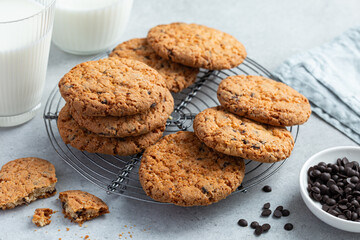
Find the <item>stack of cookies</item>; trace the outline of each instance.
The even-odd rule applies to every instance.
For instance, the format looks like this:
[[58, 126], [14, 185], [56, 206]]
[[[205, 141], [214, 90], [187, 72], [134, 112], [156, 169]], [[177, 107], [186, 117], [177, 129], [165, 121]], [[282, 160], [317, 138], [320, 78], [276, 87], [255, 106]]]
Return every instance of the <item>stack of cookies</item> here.
[[58, 126], [60, 134], [65, 143], [84, 151], [115, 155], [131, 155], [141, 152], [161, 138], [165, 129], [166, 122], [174, 107], [174, 100], [166, 85], [164, 80], [159, 73], [145, 64], [135, 60], [122, 58], [109, 58], [96, 61], [85, 62], [76, 66], [60, 80], [59, 87], [62, 97], [66, 100], [66, 104], [60, 112], [58, 119]]
[[221, 106], [207, 109], [198, 114], [194, 121], [194, 130], [199, 139], [208, 146], [220, 152], [228, 155], [240, 157], [260, 162], [271, 163], [283, 160], [289, 157], [294, 146], [294, 141], [292, 135], [285, 127], [302, 124], [306, 122], [310, 116], [311, 112], [311, 108], [308, 99], [290, 87], [282, 83], [260, 76], [250, 76], [241, 75], [228, 77], [221, 82], [218, 89], [217, 94]]

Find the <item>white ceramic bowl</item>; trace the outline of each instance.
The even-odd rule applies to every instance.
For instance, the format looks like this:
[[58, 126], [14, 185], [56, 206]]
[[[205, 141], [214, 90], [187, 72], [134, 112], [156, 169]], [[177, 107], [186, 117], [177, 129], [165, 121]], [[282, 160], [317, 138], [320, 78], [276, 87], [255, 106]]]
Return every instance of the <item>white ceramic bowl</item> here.
[[352, 232], [360, 232], [360, 222], [355, 222], [341, 219], [330, 214], [321, 209], [321, 204], [311, 199], [308, 193], [307, 188], [308, 183], [307, 180], [307, 172], [310, 167], [315, 165], [320, 162], [331, 163], [336, 163], [337, 158], [347, 157], [349, 161], [356, 161], [360, 162], [360, 147], [342, 146], [344, 147], [336, 147], [327, 149], [320, 152], [314, 155], [307, 160], [303, 166], [300, 173], [300, 187], [301, 195], [305, 203], [314, 215], [324, 222], [336, 228], [347, 231]]

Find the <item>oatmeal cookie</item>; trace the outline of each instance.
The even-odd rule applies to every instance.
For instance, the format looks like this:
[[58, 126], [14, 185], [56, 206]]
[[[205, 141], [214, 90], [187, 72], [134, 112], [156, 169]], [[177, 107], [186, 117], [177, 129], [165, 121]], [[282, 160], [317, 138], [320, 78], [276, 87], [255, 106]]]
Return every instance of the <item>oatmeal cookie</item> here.
[[252, 120], [241, 117], [229, 112], [227, 112], [220, 107], [215, 107], [204, 110], [195, 117], [194, 124], [194, 130], [199, 139], [205, 143], [208, 146], [222, 153], [229, 155], [241, 157], [247, 159], [268, 163], [276, 162], [285, 159], [289, 157], [294, 146], [294, 141], [290, 132], [283, 127], [276, 127], [256, 122]]
[[166, 136], [157, 143], [146, 150], [142, 157], [139, 172], [139, 177], [141, 184], [147, 195], [156, 200], [162, 202], [167, 202], [182, 206], [187, 206], [208, 205], [225, 198], [239, 187], [244, 177], [245, 171], [245, 165], [243, 159], [230, 156], [219, 153], [208, 147], [200, 141], [193, 132], [185, 132], [181, 131], [167, 136]]
[[246, 51], [243, 45], [231, 35], [212, 28], [197, 24], [175, 23], [155, 26], [148, 32], [147, 39], [148, 42], [157, 54], [166, 59], [175, 62], [191, 67], [198, 68], [203, 68], [212, 70], [229, 69], [239, 65], [243, 62], [246, 57]]
[[222, 106], [227, 110], [240, 116], [243, 116], [257, 121], [275, 126], [289, 126], [303, 124], [309, 119], [311, 112], [311, 108], [307, 98], [290, 87], [280, 82], [260, 76], [253, 76], [240, 75], [228, 77], [221, 82], [218, 88], [217, 95]]

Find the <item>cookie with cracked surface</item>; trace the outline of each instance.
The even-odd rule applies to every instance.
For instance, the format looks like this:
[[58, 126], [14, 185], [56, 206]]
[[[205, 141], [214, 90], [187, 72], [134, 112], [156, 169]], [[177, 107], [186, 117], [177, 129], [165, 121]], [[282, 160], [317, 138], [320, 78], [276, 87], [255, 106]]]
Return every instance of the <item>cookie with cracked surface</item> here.
[[161, 97], [167, 89], [164, 80], [158, 72], [147, 65], [138, 61], [130, 59], [110, 58], [92, 61], [82, 63], [76, 66], [61, 79], [59, 83], [59, 88], [62, 96], [72, 107], [83, 115], [92, 116], [124, 116], [137, 114], [148, 110], [152, 105], [161, 101]]
[[168, 89], [163, 100], [153, 106], [146, 112], [134, 115], [121, 117], [110, 116], [104, 117], [91, 117], [82, 115], [75, 110], [70, 107], [70, 112], [75, 121], [82, 127], [92, 132], [100, 135], [106, 137], [122, 137], [137, 136], [145, 134], [153, 130], [164, 126], [169, 116], [172, 112], [174, 108], [174, 101], [171, 94]]
[[311, 114], [311, 108], [308, 99], [304, 96], [285, 84], [273, 80], [262, 76], [253, 76], [240, 75], [228, 77], [221, 82], [218, 88], [217, 95], [222, 106], [227, 110], [240, 116], [242, 116], [264, 123], [276, 126], [291, 126], [305, 123], [309, 118]]
[[111, 138], [98, 135], [80, 127], [70, 114], [68, 105], [65, 105], [60, 112], [57, 123], [60, 135], [64, 142], [82, 151], [86, 151], [94, 153], [101, 153], [105, 154], [126, 156], [127, 155], [132, 155], [141, 152], [161, 138], [165, 129], [164, 126], [153, 130], [143, 135], [131, 137], [119, 138]]
[[106, 203], [96, 196], [84, 191], [78, 190], [70, 190], [59, 193], [59, 198], [62, 204], [63, 209], [64, 217], [69, 218], [73, 222], [77, 222], [80, 226], [84, 222], [105, 214], [109, 213], [109, 209]]
[[203, 68], [212, 70], [229, 69], [239, 65], [243, 62], [247, 55], [244, 46], [235, 38], [231, 35], [218, 30], [201, 25], [196, 24], [176, 23], [170, 23], [172, 24], [160, 25], [154, 27], [148, 32], [147, 39], [148, 42], [157, 54], [166, 59], [188, 66], [198, 68]]
[[55, 212], [51, 209], [47, 208], [37, 208], [34, 213], [32, 221], [36, 226], [41, 227], [48, 225], [51, 223], [51, 215]]
[[31, 203], [37, 199], [50, 197], [56, 193], [55, 185], [57, 181], [55, 171], [55, 167], [49, 161], [39, 158], [30, 157], [26, 158], [22, 158], [11, 161], [5, 164], [0, 171], [0, 209], [10, 209], [19, 205]]
[[147, 42], [146, 38], [138, 38], [129, 40], [118, 45], [112, 52], [109, 56], [112, 57], [128, 58], [137, 60], [142, 62], [157, 70], [164, 79], [169, 90], [175, 93], [179, 92], [188, 87], [195, 82], [199, 69], [197, 68], [193, 68], [180, 64], [167, 60], [159, 56], [155, 52]]
[[277, 127], [264, 124], [227, 112], [220, 107], [215, 107], [204, 110], [195, 117], [194, 124], [194, 130], [199, 139], [208, 146], [224, 154], [235, 156], [266, 163], [271, 163], [283, 160], [289, 157], [294, 146], [294, 141], [290, 132], [283, 127]]
[[245, 165], [243, 159], [230, 156], [219, 153], [208, 147], [200, 141], [193, 132], [185, 132], [181, 131], [174, 134], [167, 135], [154, 145], [148, 148], [143, 154], [139, 171], [139, 176], [140, 182], [146, 194], [155, 200], [162, 202], [167, 202], [182, 206], [189, 206], [208, 205], [225, 198], [239, 187], [243, 179], [245, 172]]

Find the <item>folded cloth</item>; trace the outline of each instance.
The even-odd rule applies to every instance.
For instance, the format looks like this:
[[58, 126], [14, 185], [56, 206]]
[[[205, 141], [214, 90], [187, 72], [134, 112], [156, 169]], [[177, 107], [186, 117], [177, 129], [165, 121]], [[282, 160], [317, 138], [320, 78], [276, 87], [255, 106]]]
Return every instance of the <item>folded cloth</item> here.
[[289, 85], [307, 97], [311, 103], [313, 112], [330, 124], [345, 134], [360, 145], [360, 27], [348, 30], [344, 33], [330, 42], [311, 50], [294, 56], [287, 60], [278, 67], [273, 74], [277, 78], [281, 81]]

